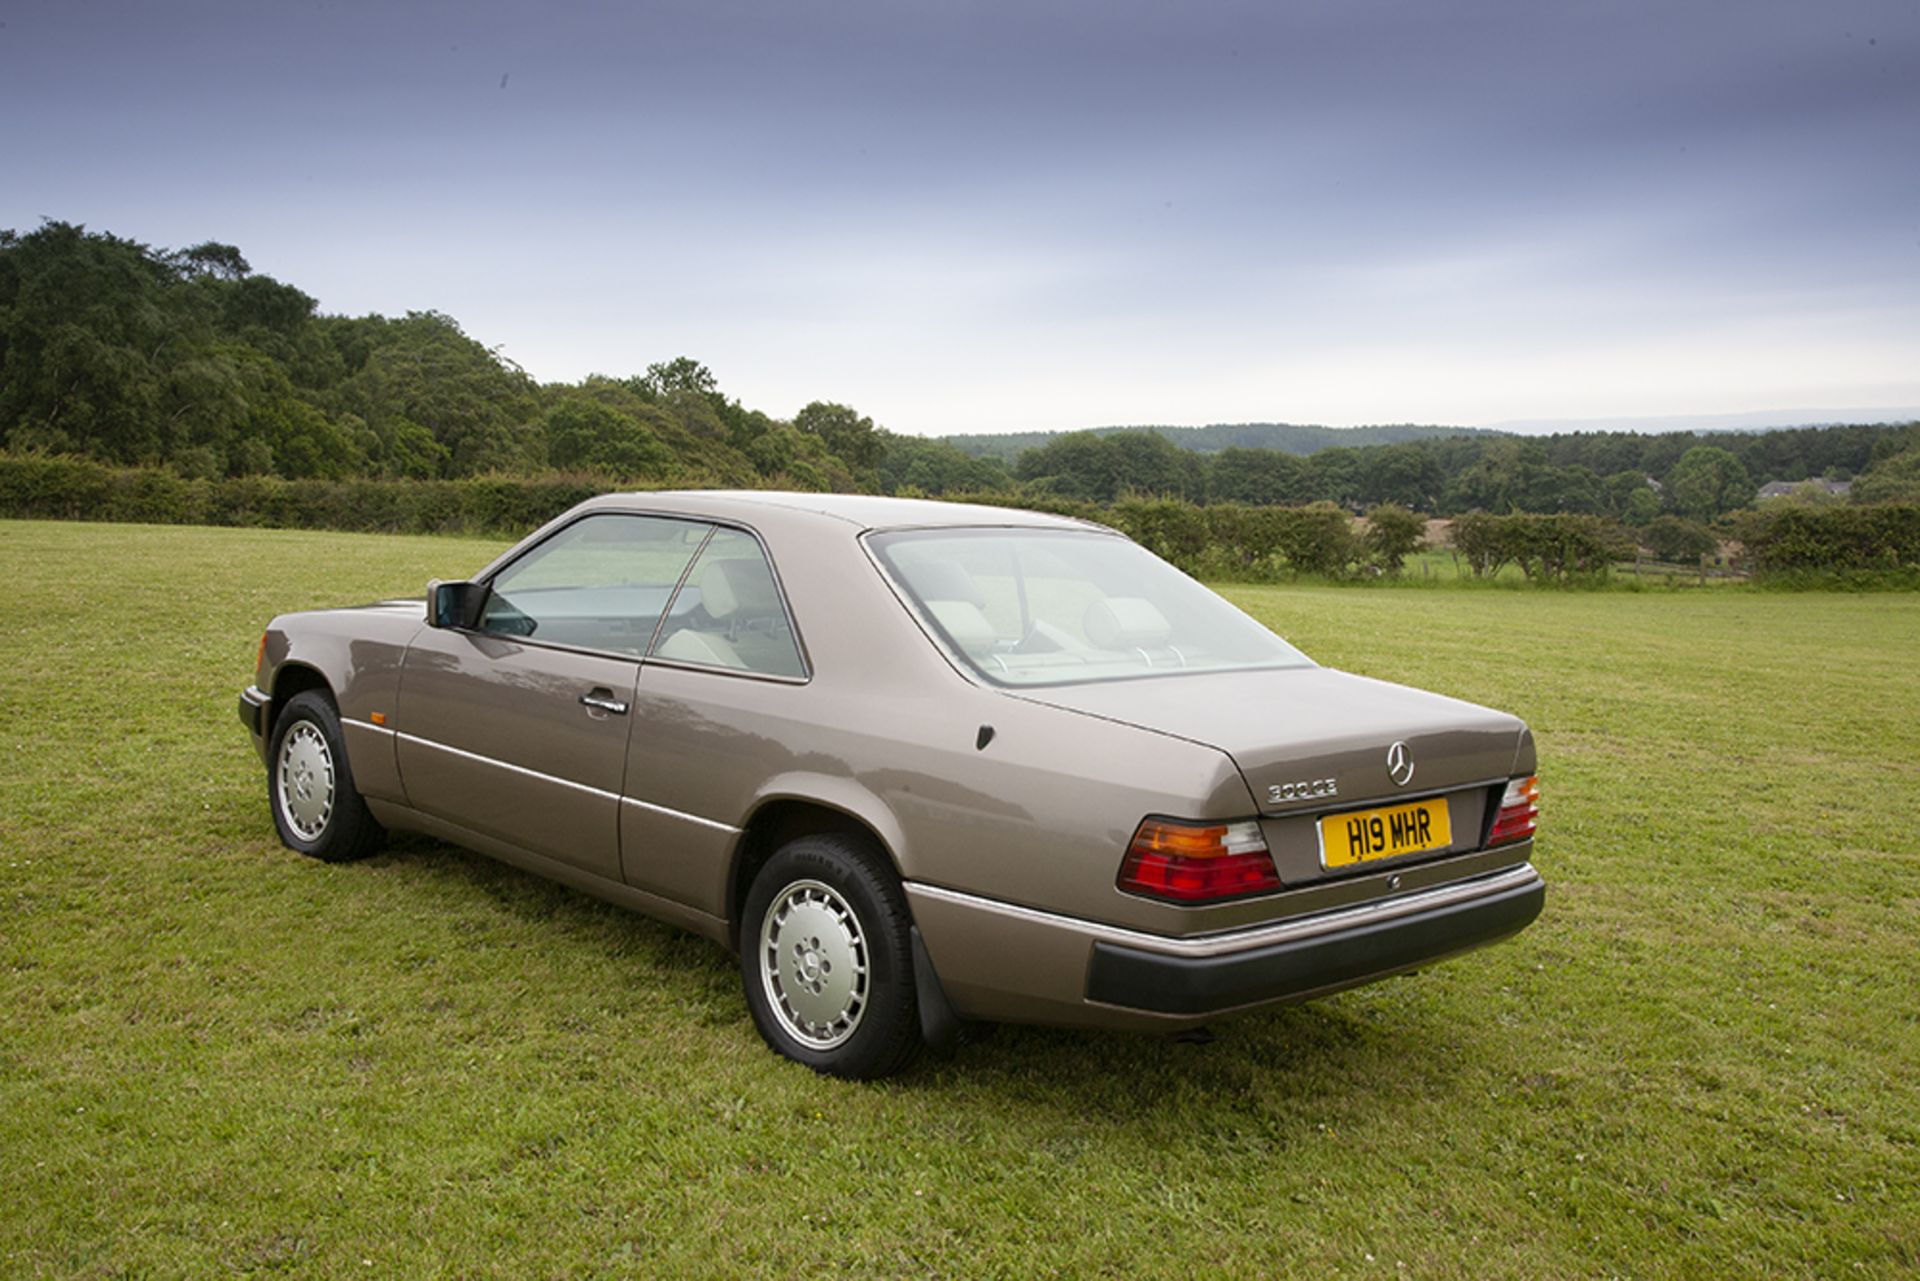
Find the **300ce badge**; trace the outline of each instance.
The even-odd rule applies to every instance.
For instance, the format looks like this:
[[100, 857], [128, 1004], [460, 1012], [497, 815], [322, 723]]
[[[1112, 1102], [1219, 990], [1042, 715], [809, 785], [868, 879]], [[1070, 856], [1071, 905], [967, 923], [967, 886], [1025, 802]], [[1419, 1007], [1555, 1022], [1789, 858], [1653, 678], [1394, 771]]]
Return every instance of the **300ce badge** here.
[[1337, 781], [1333, 778], [1322, 778], [1276, 784], [1268, 786], [1268, 799], [1270, 804], [1282, 804], [1320, 798], [1337, 796]]

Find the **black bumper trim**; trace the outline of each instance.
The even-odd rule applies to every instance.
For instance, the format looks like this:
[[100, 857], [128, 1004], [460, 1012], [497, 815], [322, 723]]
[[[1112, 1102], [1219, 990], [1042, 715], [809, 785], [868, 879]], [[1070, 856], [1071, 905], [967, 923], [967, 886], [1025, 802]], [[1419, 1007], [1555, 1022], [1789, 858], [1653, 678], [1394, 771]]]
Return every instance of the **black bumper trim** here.
[[1545, 885], [1538, 879], [1491, 895], [1286, 943], [1209, 957], [1179, 957], [1106, 942], [1095, 942], [1088, 972], [1087, 998], [1104, 1004], [1174, 1015], [1206, 1014], [1254, 1003], [1284, 1000], [1351, 985], [1490, 943], [1518, 932], [1538, 916], [1544, 903]]
[[257, 739], [264, 737], [263, 721], [269, 702], [268, 696], [253, 687], [249, 687], [240, 694], [238, 702], [238, 713], [240, 721], [246, 726], [251, 735]]

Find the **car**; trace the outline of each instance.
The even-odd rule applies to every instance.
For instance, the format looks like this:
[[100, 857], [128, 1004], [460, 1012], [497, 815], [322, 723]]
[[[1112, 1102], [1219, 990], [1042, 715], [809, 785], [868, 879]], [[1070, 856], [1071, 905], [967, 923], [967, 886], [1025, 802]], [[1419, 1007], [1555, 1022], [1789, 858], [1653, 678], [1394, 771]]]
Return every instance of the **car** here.
[[1539, 795], [1534, 738], [1514, 715], [1323, 666], [1185, 574], [1113, 530], [1082, 519], [978, 505], [854, 495], [694, 491], [602, 495], [565, 512], [464, 582], [428, 582], [425, 598], [283, 615], [268, 625], [239, 713], [265, 766], [272, 823], [292, 850], [331, 862], [369, 854], [389, 829], [428, 834], [695, 932], [737, 952], [747, 1010], [773, 1050], [822, 1072], [860, 1080], [890, 1074], [971, 1019], [1166, 1033], [1351, 987], [1514, 935], [1541, 912], [1545, 885], [1531, 862]]

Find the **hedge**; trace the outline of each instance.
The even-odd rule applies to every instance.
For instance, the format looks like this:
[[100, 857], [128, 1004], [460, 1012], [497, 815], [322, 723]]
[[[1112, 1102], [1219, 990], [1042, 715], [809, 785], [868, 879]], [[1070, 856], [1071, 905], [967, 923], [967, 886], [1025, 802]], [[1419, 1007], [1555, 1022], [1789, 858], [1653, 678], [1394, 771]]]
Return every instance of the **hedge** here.
[[1620, 526], [1591, 515], [1563, 514], [1540, 515], [1520, 513], [1498, 516], [1476, 511], [1456, 518], [1450, 524], [1451, 541], [1475, 577], [1493, 577], [1508, 563], [1517, 564], [1527, 578], [1562, 581], [1578, 578], [1604, 578], [1615, 560], [1629, 558], [1634, 554], [1631, 540]]
[[0, 455], [0, 516], [144, 523], [324, 529], [360, 532], [523, 534], [581, 501], [613, 487], [610, 482], [589, 476], [481, 477], [455, 481], [385, 480], [288, 480], [272, 477], [189, 479], [159, 468], [114, 468], [92, 460], [62, 456]]
[[[458, 480], [287, 480], [271, 477], [190, 479], [163, 468], [119, 468], [77, 457], [0, 453], [0, 516], [145, 523], [277, 527], [365, 532], [523, 534], [587, 498], [617, 487], [617, 482], [593, 475], [489, 476]], [[1186, 571], [1205, 577], [1271, 580], [1293, 576], [1344, 577], [1363, 563], [1366, 551], [1343, 510], [1326, 502], [1298, 508], [1214, 504], [1203, 507], [1172, 499], [1123, 498], [1109, 506], [1014, 491], [967, 495], [967, 500], [1082, 517], [1112, 525]], [[1813, 573], [1910, 574], [1920, 570], [1920, 504], [1860, 506], [1773, 506], [1745, 515], [1736, 528], [1756, 571], [1776, 577]], [[1452, 521], [1451, 540], [1476, 577], [1491, 577], [1507, 564], [1518, 564], [1530, 579], [1604, 578], [1612, 561], [1634, 555], [1623, 529], [1597, 517], [1565, 514], [1496, 516], [1475, 512]], [[676, 477], [675, 485], [699, 488], [709, 477]]]
[[1744, 515], [1736, 529], [1755, 570], [1763, 575], [1799, 574], [1810, 571], [1899, 573], [1920, 568], [1920, 504], [1883, 504], [1856, 506], [1814, 506], [1779, 503]]

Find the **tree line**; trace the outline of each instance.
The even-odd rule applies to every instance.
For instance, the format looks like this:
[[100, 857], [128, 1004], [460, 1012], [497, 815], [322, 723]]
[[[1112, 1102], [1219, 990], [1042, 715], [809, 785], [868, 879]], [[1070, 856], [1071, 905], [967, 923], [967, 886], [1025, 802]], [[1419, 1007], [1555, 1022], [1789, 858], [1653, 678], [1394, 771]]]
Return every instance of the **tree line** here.
[[1596, 515], [1643, 528], [1664, 515], [1706, 523], [1753, 505], [1760, 486], [1770, 481], [1849, 480], [1861, 502], [1920, 500], [1920, 424], [1804, 428], [1760, 433], [1663, 433], [1578, 432], [1539, 437], [1471, 435], [1367, 446], [1323, 448], [1305, 456], [1269, 449], [1230, 447], [1208, 454], [1185, 450], [1154, 431], [1064, 434], [1020, 455], [1013, 470], [1023, 484], [1076, 498], [1104, 502], [1129, 493], [1185, 498], [1190, 501], [1295, 506], [1324, 500], [1355, 512], [1386, 502], [1440, 517], [1472, 512]]
[[[1328, 503], [1353, 514], [1386, 505], [1436, 517], [1476, 512], [1590, 515], [1622, 522], [1670, 542], [1747, 507], [1767, 480], [1851, 479], [1856, 501], [1920, 501], [1920, 427], [1844, 426], [1758, 433], [1660, 434], [1580, 432], [1528, 438], [1407, 426], [1352, 433], [1257, 424], [1197, 429], [1107, 429], [1048, 437], [1009, 460], [983, 453], [980, 436], [932, 440], [889, 432], [849, 405], [822, 398], [783, 420], [728, 397], [709, 368], [685, 356], [649, 364], [642, 373], [543, 384], [437, 311], [355, 317], [321, 314], [311, 295], [253, 270], [237, 246], [211, 242], [171, 251], [51, 220], [26, 233], [0, 232], [0, 441], [13, 454], [76, 455], [122, 466], [164, 467], [187, 479], [439, 480], [560, 473], [630, 486], [723, 485], [941, 495], [982, 493], [1106, 505], [1131, 497], [1260, 508]], [[1308, 453], [1224, 442], [1278, 439]], [[1319, 447], [1327, 439], [1388, 441]]]
[[252, 269], [238, 247], [212, 242], [166, 251], [69, 223], [50, 221], [30, 232], [0, 231], [0, 439], [9, 451], [77, 455], [124, 466], [165, 466], [188, 478], [272, 476], [288, 479], [435, 479], [570, 472], [639, 485], [765, 485], [820, 490], [916, 485], [937, 490], [1004, 484], [1006, 471], [936, 442], [895, 437], [847, 405], [819, 399], [785, 420], [747, 407], [721, 390], [711, 370], [686, 356], [650, 364], [638, 376], [589, 376], [577, 383], [543, 383], [464, 332], [452, 317], [433, 311], [354, 317], [320, 314], [313, 296]]

